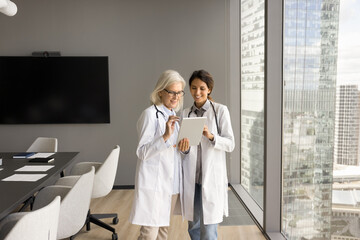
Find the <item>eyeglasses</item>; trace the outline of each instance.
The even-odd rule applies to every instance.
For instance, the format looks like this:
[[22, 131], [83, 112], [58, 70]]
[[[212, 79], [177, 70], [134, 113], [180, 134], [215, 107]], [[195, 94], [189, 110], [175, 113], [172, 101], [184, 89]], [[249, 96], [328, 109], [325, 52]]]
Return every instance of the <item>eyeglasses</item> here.
[[179, 96], [180, 97], [184, 96], [185, 92], [183, 91], [176, 92], [167, 90], [168, 89], [164, 89], [164, 91], [165, 91], [171, 96], [169, 97], [173, 97], [171, 98]]

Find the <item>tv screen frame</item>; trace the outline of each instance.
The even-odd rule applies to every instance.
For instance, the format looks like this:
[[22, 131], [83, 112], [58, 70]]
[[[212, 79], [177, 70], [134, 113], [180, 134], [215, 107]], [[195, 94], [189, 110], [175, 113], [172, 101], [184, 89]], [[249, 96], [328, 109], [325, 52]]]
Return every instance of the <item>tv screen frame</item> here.
[[49, 57], [17, 56], [0, 56], [0, 124], [85, 124], [110, 123], [110, 104], [109, 81], [109, 60], [107, 56], [71, 56]]

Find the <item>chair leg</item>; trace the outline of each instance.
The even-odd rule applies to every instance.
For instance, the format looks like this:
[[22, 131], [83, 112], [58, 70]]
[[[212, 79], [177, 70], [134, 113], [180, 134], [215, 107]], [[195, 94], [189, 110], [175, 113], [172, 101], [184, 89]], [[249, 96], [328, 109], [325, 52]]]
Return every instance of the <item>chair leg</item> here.
[[111, 214], [91, 214], [91, 216], [98, 219], [109, 218], [117, 218], [117, 214], [115, 213]]
[[89, 231], [90, 229], [90, 223], [93, 223], [112, 232], [112, 240], [117, 240], [118, 238], [115, 228], [114, 228], [109, 225], [105, 223], [98, 219], [107, 218], [113, 218], [113, 224], [117, 224], [119, 220], [118, 219], [118, 215], [114, 213], [115, 214], [91, 214], [90, 209], [89, 209], [85, 224], [86, 226], [86, 230]]
[[33, 205], [35, 198], [36, 197], [32, 196], [30, 197], [23, 203], [24, 205], [20, 208], [19, 212], [20, 212], [24, 211], [30, 204], [30, 210], [32, 210], [33, 206]]
[[[90, 222], [95, 224], [112, 232], [115, 233], [115, 229], [109, 225], [105, 223], [93, 216], [93, 214], [91, 214], [90, 217]], [[104, 214], [99, 214], [102, 215]]]
[[90, 209], [89, 209], [86, 220], [85, 224], [86, 226], [86, 230], [89, 231], [90, 231], [90, 217], [91, 213], [90, 215]]

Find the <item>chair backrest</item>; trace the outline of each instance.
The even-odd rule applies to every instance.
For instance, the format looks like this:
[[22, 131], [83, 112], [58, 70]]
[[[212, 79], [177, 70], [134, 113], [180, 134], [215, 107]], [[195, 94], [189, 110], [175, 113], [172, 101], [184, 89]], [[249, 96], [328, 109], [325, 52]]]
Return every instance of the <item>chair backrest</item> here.
[[90, 172], [82, 175], [76, 183], [66, 195], [61, 202], [60, 211], [58, 233], [57, 237], [60, 239], [67, 238], [79, 232], [84, 225], [90, 206], [91, 197], [94, 178], [95, 168], [92, 168]]
[[[7, 233], [4, 240], [17, 240], [21, 239], [36, 240], [56, 240], [57, 234], [59, 216], [60, 204], [60, 197], [56, 196], [49, 204], [37, 210], [31, 212], [27, 212], [15, 213], [8, 216], [2, 221], [1, 226], [2, 224], [1, 233]], [[0, 237], [2, 240], [2, 235]]]
[[38, 137], [27, 150], [27, 152], [57, 152], [58, 146], [58, 142], [57, 138], [39, 137]]
[[57, 235], [57, 239], [61, 239], [70, 237], [74, 235], [79, 232], [84, 225], [88, 212], [90, 205], [95, 169], [93, 166], [90, 171], [78, 177], [71, 186], [69, 185], [54, 185], [43, 188], [36, 196], [33, 208], [37, 209], [46, 204], [49, 198], [55, 195], [60, 195], [62, 200], [61, 200]]
[[120, 152], [120, 148], [117, 144], [115, 147], [110, 153], [104, 162], [97, 170], [95, 174], [93, 191], [92, 196], [92, 198], [96, 198], [105, 196], [112, 190], [114, 183], [116, 175]]

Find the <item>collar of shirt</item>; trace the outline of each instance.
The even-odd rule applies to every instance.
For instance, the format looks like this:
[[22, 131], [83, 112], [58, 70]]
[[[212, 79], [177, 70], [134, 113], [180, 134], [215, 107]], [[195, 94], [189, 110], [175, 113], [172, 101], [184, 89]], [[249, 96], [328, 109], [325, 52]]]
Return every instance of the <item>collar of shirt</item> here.
[[169, 110], [168, 108], [163, 105], [162, 106], [162, 110], [164, 113], [166, 117], [166, 121], [167, 120], [169, 116], [173, 116], [176, 115], [174, 111], [173, 110]]
[[[207, 98], [207, 100], [201, 108], [202, 109], [203, 109], [204, 112], [208, 110], [210, 106], [210, 102]], [[193, 105], [193, 111], [198, 110], [200, 110], [200, 109], [196, 107], [195, 102]]]

